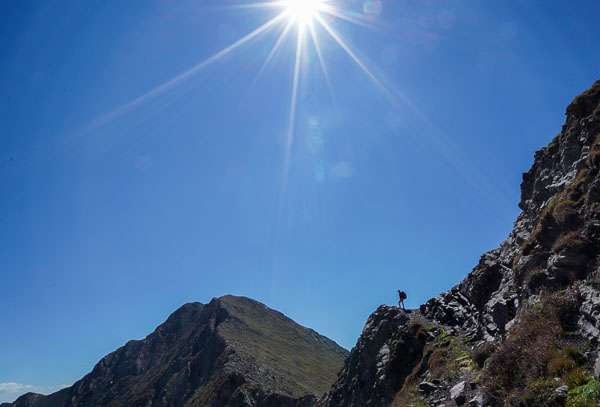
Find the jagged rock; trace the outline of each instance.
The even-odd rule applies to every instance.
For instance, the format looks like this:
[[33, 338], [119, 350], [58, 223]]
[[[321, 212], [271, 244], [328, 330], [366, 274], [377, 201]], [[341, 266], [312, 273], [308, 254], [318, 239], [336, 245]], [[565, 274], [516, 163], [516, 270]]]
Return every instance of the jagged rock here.
[[584, 253], [580, 253], [567, 250], [562, 250], [557, 254], [550, 256], [548, 260], [547, 268], [552, 276], [559, 281], [564, 281], [571, 282], [579, 279], [585, 271], [585, 266], [590, 258]]
[[436, 390], [437, 390], [438, 386], [432, 383], [424, 381], [425, 382], [421, 382], [418, 386], [420, 392], [426, 395], [428, 395]]
[[[600, 80], [591, 89], [580, 96], [567, 108], [567, 120], [560, 135], [553, 140], [548, 147], [536, 152], [533, 167], [522, 177], [520, 206], [523, 211], [516, 221], [512, 232], [499, 248], [484, 254], [475, 268], [459, 285], [427, 302], [420, 310], [424, 315], [439, 324], [461, 328], [469, 339], [491, 341], [506, 335], [507, 325], [518, 315], [522, 299], [526, 299], [542, 287], [558, 288], [587, 277], [591, 271], [592, 257], [597, 255], [600, 239], [600, 211], [593, 207], [594, 203], [600, 202], [600, 178], [597, 174], [600, 167], [600, 159], [593, 160], [600, 155], [597, 139], [600, 128]], [[562, 226], [552, 214], [554, 206], [561, 202], [572, 205], [585, 192], [577, 192], [574, 185], [577, 181], [580, 188], [585, 188], [585, 170], [594, 175], [594, 179], [589, 180], [587, 201], [578, 200], [585, 206], [572, 211], [570, 220]], [[583, 237], [581, 241], [597, 242], [579, 247], [565, 247], [553, 253], [553, 245], [559, 237], [575, 230]], [[596, 317], [590, 318], [591, 312], [584, 311], [588, 320], [581, 323], [589, 339], [598, 338], [600, 326]], [[583, 110], [588, 116], [578, 116]], [[582, 109], [580, 103], [585, 103], [587, 107]]]
[[394, 396], [401, 388], [406, 378], [411, 372], [415, 365], [420, 362], [428, 335], [418, 324], [412, 323], [420, 317], [415, 310], [408, 314], [396, 308], [383, 305], [378, 308], [369, 318], [356, 345], [346, 360], [337, 380], [332, 389], [319, 403], [324, 406], [389, 406]]
[[466, 399], [465, 392], [465, 381], [462, 381], [457, 384], [451, 388], [450, 393], [450, 398], [455, 401], [457, 405], [461, 405], [465, 403]]
[[594, 375], [596, 378], [600, 378], [600, 352], [598, 352], [594, 363], [593, 370]]
[[584, 337], [594, 344], [596, 344], [600, 335], [600, 292], [589, 285], [583, 284], [579, 288], [579, 294], [583, 300], [580, 308], [581, 316], [578, 322], [578, 326]]
[[588, 202], [591, 203], [595, 203], [600, 202], [600, 179], [597, 179], [593, 181], [588, 190]]
[[444, 398], [439, 398], [441, 399], [436, 399], [431, 401], [430, 404], [431, 406], [438, 407], [445, 406], [446, 402], [446, 399]]
[[484, 393], [480, 394], [479, 394], [470, 400], [469, 401], [468, 405], [470, 406], [468, 407], [484, 407], [489, 405], [490, 401], [490, 399], [488, 395]]

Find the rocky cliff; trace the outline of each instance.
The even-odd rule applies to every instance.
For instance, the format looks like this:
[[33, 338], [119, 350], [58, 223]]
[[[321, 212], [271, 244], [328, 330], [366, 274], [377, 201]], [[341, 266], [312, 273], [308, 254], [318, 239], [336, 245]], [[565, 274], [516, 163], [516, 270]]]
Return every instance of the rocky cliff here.
[[130, 341], [124, 346], [100, 360], [90, 373], [70, 387], [48, 396], [42, 396], [30, 393], [21, 397], [14, 403], [2, 406], [22, 407], [151, 406], [231, 406], [298, 407], [310, 405], [317, 395], [323, 394], [333, 383], [348, 352], [332, 341], [295, 323], [284, 315], [248, 298], [227, 296], [213, 300], [208, 304], [193, 303], [182, 306], [151, 334], [142, 340]]
[[497, 249], [484, 254], [476, 266], [461, 283], [416, 309], [405, 313], [395, 307], [381, 306], [370, 317], [331, 391], [319, 401], [319, 406], [447, 406], [462, 405], [575, 406], [600, 405], [600, 382], [592, 377], [594, 368], [600, 374], [600, 363], [597, 359], [600, 321], [600, 81], [569, 104], [563, 129], [548, 146], [536, 152], [533, 166], [523, 177], [520, 207], [522, 211], [508, 237]]

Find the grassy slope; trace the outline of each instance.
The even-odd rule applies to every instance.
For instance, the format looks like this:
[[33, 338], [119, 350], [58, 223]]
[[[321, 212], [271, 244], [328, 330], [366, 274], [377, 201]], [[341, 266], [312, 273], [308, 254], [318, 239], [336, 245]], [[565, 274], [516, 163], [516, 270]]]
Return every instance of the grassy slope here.
[[233, 318], [219, 326], [219, 333], [228, 341], [234, 344], [234, 349], [255, 359], [261, 367], [268, 371], [280, 373], [288, 384], [287, 389], [291, 396], [298, 397], [310, 393], [318, 396], [326, 392], [334, 382], [348, 352], [335, 343], [312, 330], [299, 325], [279, 312], [271, 310], [258, 302], [242, 297], [227, 296], [221, 298], [222, 306], [227, 309]]

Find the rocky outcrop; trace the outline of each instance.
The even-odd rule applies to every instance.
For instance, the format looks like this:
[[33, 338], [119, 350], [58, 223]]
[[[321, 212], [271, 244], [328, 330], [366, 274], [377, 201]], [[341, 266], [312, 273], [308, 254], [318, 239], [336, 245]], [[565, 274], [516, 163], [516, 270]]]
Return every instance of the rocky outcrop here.
[[[401, 406], [427, 403], [432, 406], [464, 405], [481, 406], [505, 402], [494, 398], [477, 382], [485, 370], [482, 362], [495, 353], [500, 343], [510, 336], [512, 327], [519, 325], [525, 303], [539, 304], [541, 295], [569, 288], [565, 293], [578, 304], [577, 334], [570, 332], [570, 349], [579, 349], [593, 361], [596, 357], [600, 330], [600, 139], [600, 80], [592, 88], [576, 98], [567, 109], [567, 119], [560, 134], [546, 147], [536, 152], [533, 166], [523, 177], [519, 206], [522, 210], [508, 238], [496, 249], [484, 254], [474, 269], [458, 285], [430, 300], [416, 311], [406, 314], [394, 307], [382, 306], [371, 316], [332, 390], [320, 402], [320, 406]], [[552, 405], [564, 405], [566, 399], [565, 382], [557, 379], [555, 389], [551, 388]], [[596, 375], [600, 374], [600, 357], [595, 364]], [[416, 333], [420, 328], [429, 330], [423, 337]], [[593, 370], [593, 364], [581, 365], [581, 369]], [[585, 339], [593, 349], [582, 349]], [[584, 363], [580, 357], [574, 364]]]
[[533, 166], [523, 177], [521, 198], [519, 206], [523, 211], [516, 221], [512, 232], [499, 248], [483, 255], [478, 265], [459, 285], [427, 302], [421, 309], [424, 315], [433, 320], [465, 329], [471, 339], [493, 340], [506, 334], [506, 326], [517, 314], [523, 300], [545, 288], [552, 289], [568, 286], [574, 282], [588, 278], [596, 273], [596, 258], [600, 244], [600, 180], [598, 176], [600, 160], [600, 80], [592, 88], [576, 98], [567, 109], [567, 119], [561, 133], [553, 139], [549, 146], [536, 152]]
[[357, 343], [346, 360], [343, 368], [333, 388], [321, 402], [324, 406], [385, 406], [390, 404], [394, 396], [401, 388], [406, 378], [422, 358], [423, 351], [427, 338], [427, 333], [415, 322], [415, 318], [396, 307], [390, 307], [383, 305], [376, 310], [369, 318]]
[[48, 396], [29, 394], [21, 397], [10, 407], [160, 406], [305, 407], [312, 404], [316, 395], [322, 395], [334, 381], [347, 352], [332, 341], [309, 329], [300, 326], [281, 314], [255, 301], [242, 297], [228, 296], [213, 300], [208, 304], [193, 303], [182, 306], [151, 334], [143, 340], [129, 342], [123, 347], [101, 359], [90, 373], [70, 387]]

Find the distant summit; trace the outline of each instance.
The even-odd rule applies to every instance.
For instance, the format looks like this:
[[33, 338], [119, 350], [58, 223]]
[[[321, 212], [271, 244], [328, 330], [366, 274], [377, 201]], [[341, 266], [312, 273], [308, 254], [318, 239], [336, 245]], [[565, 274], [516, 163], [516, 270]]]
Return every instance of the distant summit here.
[[6, 402], [2, 407], [49, 407], [146, 406], [266, 406], [299, 406], [310, 405], [315, 396], [324, 394], [334, 382], [348, 352], [329, 339], [297, 324], [290, 319], [258, 302], [244, 297], [224, 296], [207, 304], [191, 303], [182, 306], [152, 333], [142, 340], [134, 340], [100, 360], [91, 372], [72, 386], [47, 396], [28, 393], [11, 404]]

